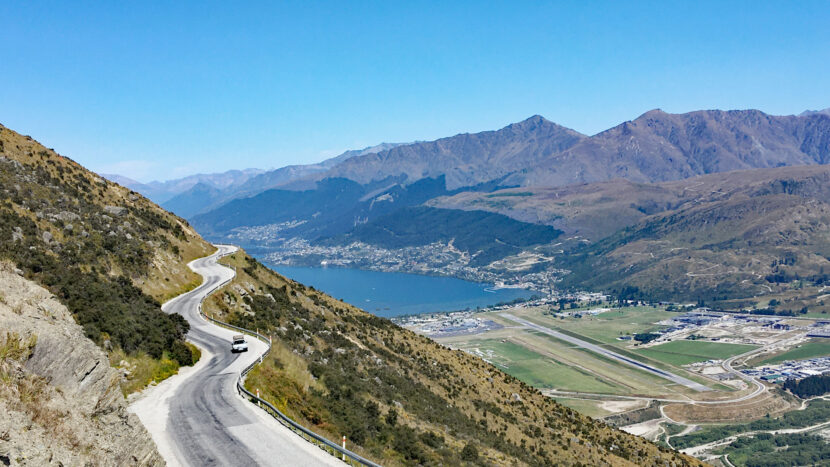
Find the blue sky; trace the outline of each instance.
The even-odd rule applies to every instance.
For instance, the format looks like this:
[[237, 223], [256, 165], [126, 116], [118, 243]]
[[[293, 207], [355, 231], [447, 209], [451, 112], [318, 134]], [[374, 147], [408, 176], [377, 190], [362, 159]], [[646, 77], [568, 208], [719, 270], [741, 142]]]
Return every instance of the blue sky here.
[[536, 114], [590, 135], [658, 107], [674, 113], [707, 108], [755, 108], [774, 114], [791, 114], [830, 106], [830, 2], [460, 2], [250, 2], [243, 9], [230, 2], [66, 2], [10, 1], [0, 3], [0, 124], [29, 135], [96, 171], [120, 173], [143, 181], [247, 167], [272, 168], [288, 164], [315, 162], [347, 150], [379, 143], [433, 139], [458, 133], [495, 129]]

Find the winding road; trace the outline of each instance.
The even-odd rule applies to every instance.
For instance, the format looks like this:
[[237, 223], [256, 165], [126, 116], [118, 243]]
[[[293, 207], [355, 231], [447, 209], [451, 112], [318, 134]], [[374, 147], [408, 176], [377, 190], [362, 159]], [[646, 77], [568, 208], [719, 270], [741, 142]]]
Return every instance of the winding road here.
[[344, 465], [340, 461], [306, 441], [237, 394], [235, 387], [240, 371], [259, 357], [267, 348], [266, 344], [254, 339], [247, 339], [251, 350], [247, 353], [235, 354], [230, 353], [230, 339], [235, 333], [208, 323], [199, 313], [199, 305], [204, 298], [234, 277], [235, 271], [216, 262], [220, 258], [237, 250], [235, 246], [218, 245], [218, 251], [210, 256], [192, 261], [188, 266], [204, 278], [202, 285], [164, 304], [163, 310], [168, 313], [180, 313], [192, 326], [187, 338], [202, 350], [202, 359], [192, 368], [184, 368], [179, 374], [144, 392], [131, 406], [130, 410], [137, 414], [153, 437], [168, 465], [197, 466], [224, 465], [244, 466], [265, 465]]

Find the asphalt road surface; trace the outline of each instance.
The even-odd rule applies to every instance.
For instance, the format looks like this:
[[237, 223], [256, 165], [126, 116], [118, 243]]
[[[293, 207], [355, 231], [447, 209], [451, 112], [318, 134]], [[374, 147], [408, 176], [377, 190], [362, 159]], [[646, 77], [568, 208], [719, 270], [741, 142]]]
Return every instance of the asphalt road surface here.
[[645, 371], [697, 391], [708, 391], [712, 389], [701, 384], [686, 378], [633, 359], [599, 346], [571, 336], [534, 323], [507, 313], [501, 313], [500, 316], [561, 340], [575, 345], [615, 360], [632, 367]]
[[222, 465], [244, 466], [267, 465], [343, 465], [340, 461], [307, 442], [237, 394], [235, 385], [240, 371], [257, 358], [267, 347], [264, 343], [248, 337], [249, 352], [238, 354], [230, 353], [230, 342], [234, 332], [210, 324], [198, 315], [199, 302], [218, 285], [228, 281], [234, 276], [234, 271], [217, 263], [218, 257], [235, 251], [235, 247], [220, 245], [214, 255], [191, 262], [189, 266], [205, 279], [201, 286], [166, 303], [163, 307], [165, 312], [182, 314], [192, 326], [187, 338], [203, 350], [202, 360], [192, 369], [188, 369], [152, 389], [133, 404], [132, 409], [147, 427], [169, 465], [201, 466]]

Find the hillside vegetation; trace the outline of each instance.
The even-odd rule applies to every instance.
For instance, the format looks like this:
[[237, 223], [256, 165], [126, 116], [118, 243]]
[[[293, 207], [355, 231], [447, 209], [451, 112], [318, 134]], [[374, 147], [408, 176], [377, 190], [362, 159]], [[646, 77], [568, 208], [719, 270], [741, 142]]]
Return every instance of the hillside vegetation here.
[[661, 465], [667, 462], [677, 465], [697, 464], [696, 460], [661, 448], [598, 422], [558, 404], [532, 388], [479, 359], [459, 351], [452, 351], [430, 340], [276, 274], [240, 251], [222, 260], [238, 271], [234, 281], [213, 295], [205, 304], [205, 311], [236, 324], [275, 336], [272, 354], [248, 376], [246, 384], [300, 422], [335, 439], [345, 434], [358, 451], [387, 465], [455, 465], [467, 462], [485, 465], [525, 464], [538, 465]]
[[177, 365], [191, 365], [195, 356], [183, 340], [189, 326], [181, 316], [164, 314], [160, 308], [160, 302], [198, 284], [201, 279], [186, 267], [186, 262], [213, 250], [183, 221], [162, 210], [139, 195], [90, 173], [78, 164], [44, 147], [30, 138], [0, 127], [0, 258], [11, 262], [28, 278], [48, 288], [69, 310], [91, 340], [108, 350], [139, 359], [147, 356], [155, 361], [168, 360]]

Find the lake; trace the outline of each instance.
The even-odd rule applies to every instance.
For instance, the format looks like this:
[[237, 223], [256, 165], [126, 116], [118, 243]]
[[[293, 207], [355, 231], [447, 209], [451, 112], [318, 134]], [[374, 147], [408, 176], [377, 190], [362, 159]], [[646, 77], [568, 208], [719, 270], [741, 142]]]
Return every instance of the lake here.
[[321, 268], [276, 266], [268, 266], [285, 276], [335, 297], [376, 315], [389, 318], [404, 315], [463, 310], [469, 308], [484, 307], [521, 298], [529, 298], [535, 293], [522, 289], [501, 289], [493, 290], [490, 285], [471, 282], [453, 278], [428, 276], [413, 274], [371, 271], [341, 268]]

